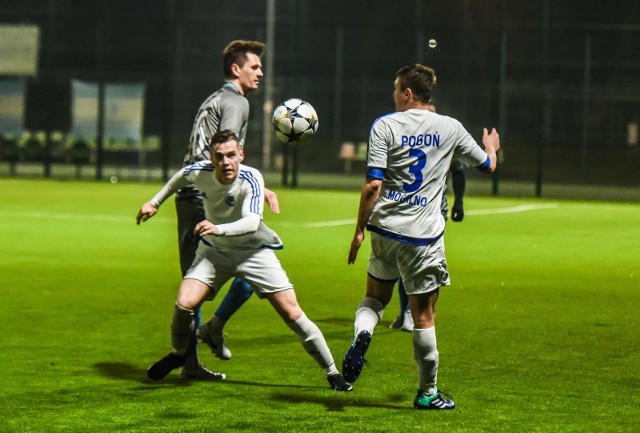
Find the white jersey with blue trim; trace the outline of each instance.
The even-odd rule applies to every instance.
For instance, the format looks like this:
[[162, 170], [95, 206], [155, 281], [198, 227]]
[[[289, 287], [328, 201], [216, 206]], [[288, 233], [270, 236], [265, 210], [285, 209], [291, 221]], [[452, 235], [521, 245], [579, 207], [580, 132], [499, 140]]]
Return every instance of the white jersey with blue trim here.
[[382, 179], [382, 188], [367, 227], [371, 231], [405, 242], [420, 244], [426, 244], [443, 235], [445, 222], [440, 210], [446, 175], [454, 158], [472, 166], [482, 166], [487, 164], [488, 156], [465, 129], [458, 120], [423, 109], [410, 109], [383, 116], [374, 122], [370, 132], [367, 163], [368, 169], [367, 177]]
[[[238, 177], [230, 184], [220, 183], [215, 176], [215, 166], [209, 161], [201, 161], [183, 168], [176, 173], [165, 186], [150, 202], [157, 207], [175, 191], [188, 184], [192, 184], [199, 190], [202, 197], [206, 219], [217, 226], [222, 232], [221, 236], [208, 235], [202, 239], [205, 244], [220, 249], [257, 249], [262, 248], [279, 249], [283, 247], [282, 241], [276, 233], [265, 225], [262, 219], [264, 207], [264, 181], [261, 173], [256, 168], [240, 164]], [[257, 223], [257, 230], [247, 233], [246, 227]]]

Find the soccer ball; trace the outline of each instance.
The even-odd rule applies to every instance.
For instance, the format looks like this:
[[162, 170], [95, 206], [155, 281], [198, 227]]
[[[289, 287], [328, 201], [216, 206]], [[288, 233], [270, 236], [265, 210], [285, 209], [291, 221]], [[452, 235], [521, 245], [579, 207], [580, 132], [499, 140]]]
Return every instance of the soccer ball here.
[[311, 104], [298, 98], [293, 98], [285, 101], [278, 105], [274, 111], [272, 120], [275, 133], [280, 140], [285, 143], [300, 141], [305, 141], [317, 131], [318, 127], [318, 117], [315, 110]]

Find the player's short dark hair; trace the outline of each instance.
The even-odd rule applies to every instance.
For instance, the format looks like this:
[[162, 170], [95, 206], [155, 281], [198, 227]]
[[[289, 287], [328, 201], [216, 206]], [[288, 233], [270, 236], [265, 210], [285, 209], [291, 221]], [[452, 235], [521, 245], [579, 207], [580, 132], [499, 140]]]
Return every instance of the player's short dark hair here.
[[419, 64], [414, 64], [412, 65], [404, 66], [395, 74], [399, 82], [400, 90], [404, 90], [409, 88], [417, 99], [425, 103], [430, 100], [432, 91], [436, 84], [437, 80], [435, 70], [429, 67]]
[[240, 141], [234, 131], [230, 130], [223, 130], [213, 134], [210, 140], [210, 145], [212, 149], [216, 147], [219, 144], [225, 143], [231, 140], [235, 140], [240, 147]]
[[265, 47], [264, 43], [256, 41], [238, 40], [234, 40], [226, 46], [223, 52], [223, 65], [225, 78], [233, 78], [231, 70], [233, 64], [237, 64], [238, 66], [242, 67], [247, 60], [247, 53], [252, 53], [260, 57], [264, 51]]

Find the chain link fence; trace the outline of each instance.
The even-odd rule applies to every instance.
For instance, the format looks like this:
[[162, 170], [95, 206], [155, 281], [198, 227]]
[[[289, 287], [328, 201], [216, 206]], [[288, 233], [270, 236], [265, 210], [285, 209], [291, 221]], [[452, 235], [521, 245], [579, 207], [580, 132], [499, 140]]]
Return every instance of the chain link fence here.
[[[320, 130], [309, 142], [287, 148], [275, 140], [265, 168], [263, 129], [271, 126], [263, 121], [264, 91], [248, 95], [252, 108], [246, 144], [247, 163], [265, 169], [271, 177], [288, 179], [280, 172], [293, 152], [297, 170], [304, 175], [325, 174], [339, 184], [364, 172], [364, 156], [369, 125], [379, 116], [393, 110], [392, 88], [395, 71], [405, 64], [420, 62], [435, 68], [439, 76], [435, 97], [439, 112], [458, 118], [479, 141], [484, 127], [497, 127], [503, 143], [500, 170], [491, 185], [482, 184], [486, 193], [509, 194], [517, 184], [522, 194], [546, 196], [560, 184], [576, 187], [585, 195], [599, 187], [635, 190], [640, 186], [640, 152], [638, 130], [640, 119], [640, 59], [640, 5], [614, 1], [604, 11], [599, 2], [585, 1], [578, 10], [551, 0], [474, 2], [428, 2], [409, 0], [374, 5], [366, 1], [315, 2], [275, 0], [275, 37], [264, 56], [273, 56], [274, 68], [272, 79], [274, 102], [297, 96], [310, 102], [319, 114]], [[180, 167], [195, 112], [203, 99], [222, 84], [221, 50], [232, 38], [266, 40], [268, 23], [267, 2], [252, 2], [252, 7], [220, 1], [189, 0], [143, 1], [5, 1], [0, 6], [0, 25], [27, 25], [39, 28], [37, 71], [33, 75], [0, 74], [0, 175], [147, 180], [161, 180]], [[129, 139], [108, 135], [111, 106], [103, 91], [110, 85], [125, 85], [140, 82], [144, 87], [139, 136]], [[94, 119], [96, 134], [81, 136], [73, 131], [79, 116], [72, 83], [79, 80], [94, 84], [98, 90], [94, 103], [85, 115]], [[429, 48], [428, 39], [436, 39], [437, 47]], [[472, 169], [468, 171], [472, 183], [477, 181]]]

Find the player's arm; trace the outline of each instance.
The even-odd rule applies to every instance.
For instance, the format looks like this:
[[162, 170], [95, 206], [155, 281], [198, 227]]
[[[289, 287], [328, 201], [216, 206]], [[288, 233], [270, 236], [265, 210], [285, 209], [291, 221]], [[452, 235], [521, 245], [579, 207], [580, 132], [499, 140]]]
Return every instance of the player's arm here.
[[276, 193], [266, 188], [264, 188], [264, 194], [265, 200], [270, 209], [273, 213], [278, 214], [280, 213], [278, 198]]
[[179, 189], [187, 185], [189, 182], [186, 178], [184, 173], [185, 169], [181, 169], [172, 176], [172, 177], [152, 199], [141, 206], [136, 216], [136, 221], [138, 225], [142, 222], [145, 222], [156, 214], [161, 204]]
[[500, 142], [498, 134], [494, 127], [490, 132], [484, 127], [482, 142], [484, 146], [484, 151], [458, 121], [455, 120], [458, 131], [458, 139], [453, 157], [484, 172], [493, 173], [497, 166], [497, 152], [500, 148]]
[[454, 202], [451, 213], [451, 219], [455, 222], [459, 222], [463, 220], [464, 216], [464, 207], [463, 202], [466, 184], [466, 180], [463, 165], [460, 161], [454, 160], [451, 166], [451, 175], [454, 194]]
[[136, 221], [138, 226], [141, 222], [145, 222], [156, 214], [158, 210], [158, 208], [154, 206], [151, 202], [145, 202], [141, 207], [138, 212], [136, 216]]
[[251, 213], [231, 223], [219, 224], [217, 225], [206, 220], [204, 220], [197, 224], [194, 230], [194, 234], [201, 236], [211, 235], [216, 236], [223, 236], [227, 237], [234, 236], [238, 236], [246, 234], [253, 233], [258, 229], [261, 219], [260, 215], [253, 213]]
[[354, 264], [357, 257], [358, 251], [364, 240], [365, 236], [364, 232], [375, 205], [379, 197], [382, 185], [382, 170], [378, 169], [370, 169], [361, 191], [361, 195], [356, 226], [350, 249], [348, 260], [348, 264]]
[[500, 143], [499, 136], [494, 127], [490, 133], [487, 128], [483, 128], [483, 135], [482, 142], [484, 146], [486, 152], [490, 161], [489, 166], [482, 170], [492, 173], [494, 172], [497, 166], [497, 153], [500, 148]]
[[365, 237], [364, 231], [372, 213], [381, 191], [384, 175], [384, 171], [387, 161], [388, 149], [386, 143], [391, 142], [392, 138], [392, 134], [388, 125], [380, 119], [375, 120], [370, 131], [367, 155], [367, 175], [361, 191], [361, 195], [355, 232], [352, 241], [349, 253], [348, 264], [355, 263], [359, 249]]
[[238, 201], [236, 206], [242, 206], [241, 216], [238, 220], [231, 222], [217, 225], [205, 220], [198, 224], [194, 230], [194, 234], [202, 236], [209, 235], [230, 237], [228, 236], [238, 236], [255, 232], [258, 230], [262, 217], [264, 206], [264, 180], [255, 172], [248, 172], [244, 174], [249, 180], [243, 184], [243, 192], [238, 197]]

